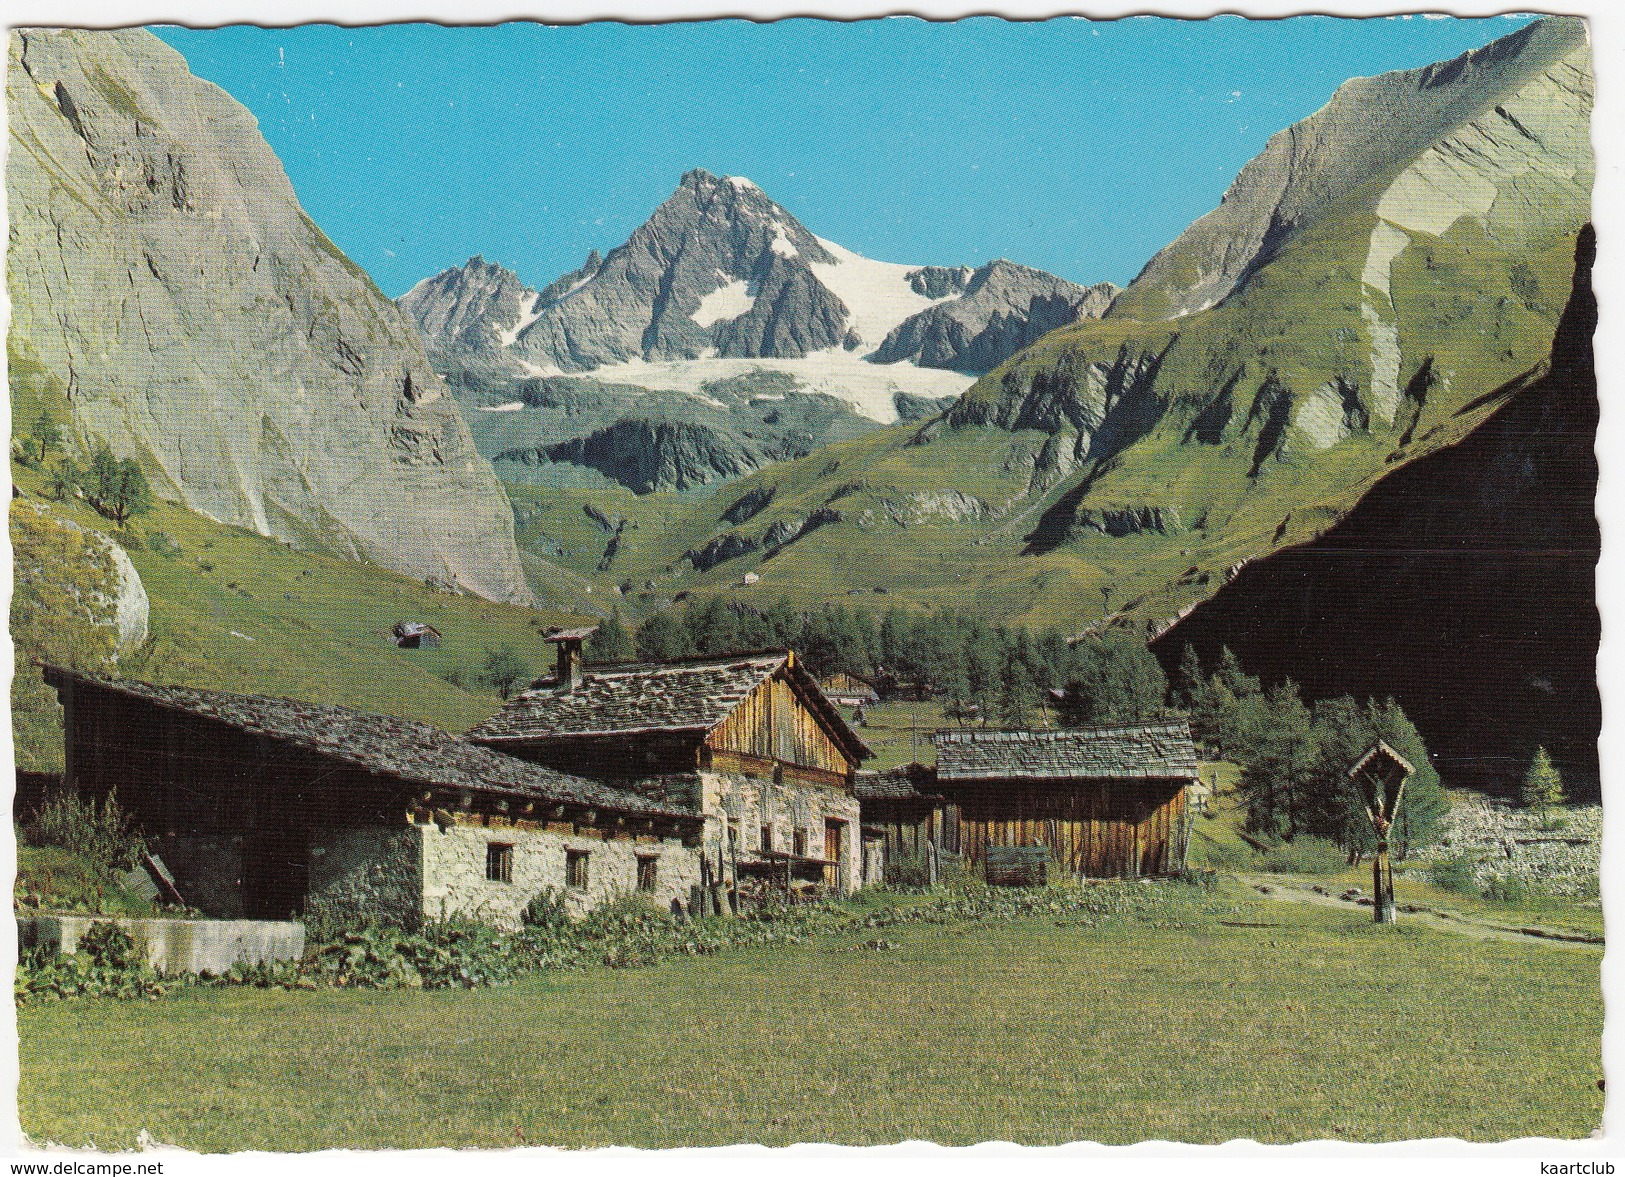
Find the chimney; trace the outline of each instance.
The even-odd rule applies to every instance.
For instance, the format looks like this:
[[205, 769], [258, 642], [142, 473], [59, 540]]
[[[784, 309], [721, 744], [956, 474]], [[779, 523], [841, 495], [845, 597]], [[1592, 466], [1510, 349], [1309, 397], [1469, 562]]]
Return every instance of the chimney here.
[[552, 629], [544, 639], [556, 647], [555, 685], [558, 693], [571, 693], [580, 688], [582, 682], [584, 661], [583, 648], [584, 642], [597, 632], [597, 626], [570, 629]]

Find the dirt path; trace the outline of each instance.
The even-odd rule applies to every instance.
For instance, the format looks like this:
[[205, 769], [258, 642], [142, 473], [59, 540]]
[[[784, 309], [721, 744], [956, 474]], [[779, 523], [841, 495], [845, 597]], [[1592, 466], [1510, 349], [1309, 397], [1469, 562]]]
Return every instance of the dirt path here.
[[[1474, 917], [1413, 904], [1401, 904], [1399, 908], [1403, 920], [1419, 923], [1429, 927], [1479, 939], [1521, 942], [1539, 942], [1562, 947], [1587, 949], [1602, 948], [1603, 937], [1584, 933], [1532, 926], [1515, 927], [1497, 924]], [[1272, 875], [1239, 875], [1240, 879], [1254, 891], [1273, 900], [1308, 903], [1348, 910], [1368, 912], [1370, 907], [1315, 890], [1313, 885], [1288, 876]]]

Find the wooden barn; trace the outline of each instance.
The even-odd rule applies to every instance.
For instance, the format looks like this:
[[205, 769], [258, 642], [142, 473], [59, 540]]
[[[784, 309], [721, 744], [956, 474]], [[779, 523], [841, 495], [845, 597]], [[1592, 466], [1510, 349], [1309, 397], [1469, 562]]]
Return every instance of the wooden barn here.
[[469, 739], [510, 755], [684, 805], [705, 815], [705, 881], [734, 890], [745, 884], [822, 884], [844, 894], [862, 885], [856, 770], [869, 751], [789, 650], [651, 663], [584, 665], [581, 649], [591, 630], [571, 630], [549, 636], [557, 648], [556, 671], [510, 701], [502, 711], [467, 734]]
[[839, 706], [853, 708], [870, 705], [879, 702], [880, 696], [874, 687], [860, 678], [843, 672], [827, 677], [819, 682], [820, 689], [829, 701]]
[[960, 849], [970, 869], [985, 869], [988, 847], [1046, 846], [1052, 867], [1082, 877], [1141, 877], [1175, 873], [1183, 869], [1188, 838], [1187, 788], [1198, 779], [1197, 758], [1186, 721], [1182, 720], [1131, 725], [1039, 731], [952, 730], [936, 733], [938, 755], [933, 790], [959, 806]]
[[515, 927], [531, 897], [553, 886], [576, 913], [621, 894], [640, 890], [662, 905], [687, 901], [698, 878], [701, 817], [689, 809], [489, 751], [427, 724], [311, 703], [104, 678], [48, 666], [43, 673], [65, 707], [65, 784], [86, 796], [114, 795], [172, 872], [183, 902], [213, 917], [271, 919], [326, 917], [339, 923], [382, 921], [406, 927], [456, 913]]

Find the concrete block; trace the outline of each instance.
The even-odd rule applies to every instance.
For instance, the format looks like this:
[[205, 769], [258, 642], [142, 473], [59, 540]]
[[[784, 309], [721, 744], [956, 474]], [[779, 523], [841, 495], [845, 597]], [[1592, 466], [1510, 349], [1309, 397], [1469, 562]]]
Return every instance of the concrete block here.
[[257, 963], [301, 958], [304, 950], [305, 928], [301, 921], [136, 919], [74, 915], [39, 915], [18, 918], [19, 948], [48, 947], [61, 954], [76, 954], [79, 941], [94, 922], [116, 922], [145, 951], [149, 964], [159, 972], [224, 972], [237, 962]]

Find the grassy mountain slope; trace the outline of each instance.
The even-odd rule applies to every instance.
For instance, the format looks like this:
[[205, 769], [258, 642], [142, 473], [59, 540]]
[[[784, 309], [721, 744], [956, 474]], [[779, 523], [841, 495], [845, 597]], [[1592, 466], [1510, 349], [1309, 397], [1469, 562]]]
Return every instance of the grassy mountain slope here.
[[[471, 726], [500, 707], [498, 696], [472, 681], [487, 651], [509, 644], [539, 673], [550, 665], [549, 649], [541, 641], [546, 626], [579, 619], [575, 615], [534, 610], [436, 590], [377, 566], [299, 551], [248, 530], [217, 523], [180, 507], [161, 503], [131, 526], [117, 531], [79, 501], [53, 502], [42, 497], [38, 472], [14, 466], [14, 482], [23, 498], [77, 524], [113, 535], [127, 551], [149, 596], [151, 638], [118, 661], [118, 673], [150, 681], [297, 698], [424, 720], [457, 731]], [[43, 768], [61, 767], [60, 723], [53, 703], [45, 722], [17, 722], [20, 761]], [[428, 622], [444, 634], [439, 649], [399, 650], [389, 638], [392, 626], [403, 619]], [[26, 663], [37, 651], [18, 648], [19, 674], [35, 674]], [[23, 582], [34, 572], [19, 564], [15, 574]]]

